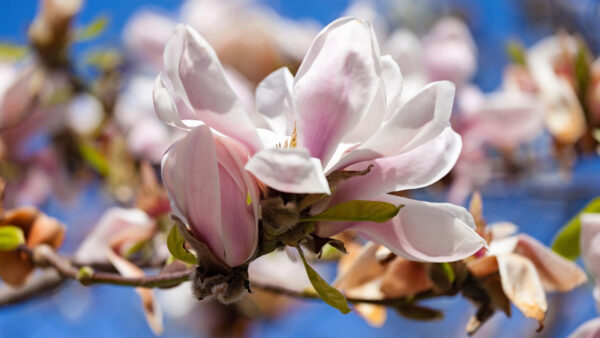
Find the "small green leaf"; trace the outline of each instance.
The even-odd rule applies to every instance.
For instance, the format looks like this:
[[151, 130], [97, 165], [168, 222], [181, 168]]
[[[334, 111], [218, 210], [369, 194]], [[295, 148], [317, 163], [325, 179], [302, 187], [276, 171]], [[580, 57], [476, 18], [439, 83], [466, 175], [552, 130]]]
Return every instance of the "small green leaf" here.
[[507, 44], [506, 49], [509, 58], [512, 63], [519, 65], [526, 65], [526, 58], [525, 56], [526, 52], [523, 46], [520, 42], [515, 41], [511, 41]]
[[9, 61], [16, 61], [24, 57], [29, 51], [28, 47], [9, 43], [0, 43], [0, 60]]
[[246, 201], [247, 205], [251, 205], [252, 204], [252, 200], [249, 189], [247, 192], [246, 199]]
[[11, 251], [16, 249], [20, 245], [25, 243], [24, 233], [21, 228], [14, 226], [8, 225], [0, 227], [0, 251]]
[[173, 257], [185, 263], [193, 265], [197, 264], [197, 260], [196, 256], [187, 250], [184, 246], [185, 240], [179, 231], [176, 225], [171, 228], [171, 229], [168, 235], [167, 240], [167, 245], [170, 252]]
[[452, 283], [455, 281], [455, 275], [452, 267], [449, 263], [445, 262], [441, 262], [443, 263], [436, 263], [436, 265], [438, 265], [445, 274], [449, 282]]
[[396, 216], [403, 205], [396, 206], [390, 203], [385, 202], [373, 201], [354, 200], [352, 201], [344, 202], [336, 205], [315, 216], [304, 219], [301, 221], [370, 221], [380, 223], [385, 222]]
[[109, 22], [109, 18], [105, 15], [100, 15], [90, 23], [87, 25], [78, 29], [76, 33], [75, 41], [81, 41], [90, 40], [95, 38], [99, 36], [106, 28]]
[[137, 243], [136, 243], [133, 245], [125, 252], [124, 257], [128, 259], [133, 258], [131, 257], [141, 251], [148, 242], [146, 241], [141, 241]]
[[109, 166], [108, 162], [103, 154], [96, 149], [88, 142], [83, 141], [79, 143], [78, 148], [81, 155], [86, 162], [95, 170], [102, 176], [106, 176], [109, 171]]
[[580, 211], [565, 225], [562, 228], [557, 235], [552, 246], [552, 250], [564, 257], [571, 260], [577, 259], [580, 254], [580, 236], [581, 228], [580, 217], [582, 213], [596, 213], [600, 212], [600, 197], [594, 199], [589, 203]]
[[586, 93], [589, 85], [591, 72], [590, 67], [590, 60], [589, 60], [587, 47], [581, 42], [575, 59], [574, 69], [575, 71], [575, 80], [576, 78], [579, 93]]
[[121, 55], [117, 50], [111, 49], [105, 50], [99, 50], [91, 52], [87, 55], [86, 60], [87, 64], [101, 70], [109, 70], [114, 69], [122, 63], [123, 59]]
[[309, 279], [311, 283], [318, 295], [322, 298], [324, 302], [333, 307], [337, 309], [345, 315], [351, 311], [345, 298], [338, 290], [328, 284], [313, 268], [309, 266], [300, 247], [297, 247], [299, 253], [301, 257], [303, 262]]

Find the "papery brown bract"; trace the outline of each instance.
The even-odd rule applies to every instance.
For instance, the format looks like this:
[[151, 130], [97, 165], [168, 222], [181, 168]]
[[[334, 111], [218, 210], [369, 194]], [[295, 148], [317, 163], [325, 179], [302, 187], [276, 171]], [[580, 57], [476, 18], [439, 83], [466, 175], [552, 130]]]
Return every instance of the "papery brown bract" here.
[[[24, 232], [27, 247], [32, 249], [39, 245], [44, 244], [56, 249], [61, 245], [64, 237], [65, 227], [59, 221], [44, 214], [35, 208], [31, 207], [24, 207], [5, 211], [0, 217], [0, 227], [5, 226], [15, 226], [20, 228]], [[33, 263], [27, 255], [18, 251], [0, 251], [0, 278], [6, 283], [12, 286], [17, 287], [23, 285], [34, 269]]]

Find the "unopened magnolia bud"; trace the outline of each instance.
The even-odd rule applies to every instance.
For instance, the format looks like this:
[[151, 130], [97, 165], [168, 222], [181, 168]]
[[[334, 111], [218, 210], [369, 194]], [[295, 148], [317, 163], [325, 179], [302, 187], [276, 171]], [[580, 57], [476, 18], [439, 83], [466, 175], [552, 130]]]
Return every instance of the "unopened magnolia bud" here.
[[239, 269], [233, 269], [226, 273], [212, 275], [208, 275], [206, 271], [202, 267], [198, 267], [192, 278], [192, 290], [195, 296], [200, 300], [214, 298], [218, 299], [222, 304], [228, 304], [238, 301], [248, 290], [248, 275], [247, 268]]
[[44, 0], [41, 4], [40, 10], [37, 16], [29, 28], [29, 37], [34, 46], [41, 50], [46, 51], [50, 49], [60, 48], [67, 41], [70, 26], [73, 18], [79, 11], [82, 4], [82, 0]]

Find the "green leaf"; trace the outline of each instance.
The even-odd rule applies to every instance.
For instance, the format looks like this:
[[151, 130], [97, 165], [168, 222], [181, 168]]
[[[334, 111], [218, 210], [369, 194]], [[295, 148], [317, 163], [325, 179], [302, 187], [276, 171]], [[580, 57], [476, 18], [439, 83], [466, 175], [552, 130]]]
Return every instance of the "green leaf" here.
[[107, 27], [109, 20], [108, 16], [104, 15], [100, 15], [89, 24], [85, 26], [80, 28], [77, 30], [75, 40], [80, 41], [90, 40], [95, 38], [99, 36]]
[[449, 263], [445, 262], [441, 262], [443, 263], [437, 263], [435, 264], [441, 268], [441, 269], [445, 274], [449, 282], [452, 283], [454, 282], [456, 278], [455, 277], [454, 271], [452, 267]]
[[373, 201], [354, 200], [352, 201], [344, 202], [336, 205], [315, 216], [300, 220], [303, 221], [370, 221], [380, 223], [385, 222], [396, 216], [403, 205], [396, 206], [393, 204], [385, 202]]
[[123, 59], [121, 55], [117, 50], [111, 49], [101, 50], [91, 52], [87, 55], [86, 59], [86, 63], [91, 66], [95, 67], [101, 70], [109, 70], [114, 69], [122, 63]]
[[596, 213], [600, 212], [600, 197], [594, 199], [589, 203], [580, 211], [566, 224], [562, 228], [557, 235], [552, 246], [552, 250], [564, 257], [571, 260], [577, 259], [580, 254], [580, 236], [581, 228], [580, 217], [582, 213]]
[[303, 253], [299, 246], [297, 248], [299, 253], [301, 257], [303, 262], [309, 279], [311, 283], [318, 295], [322, 298], [324, 302], [333, 307], [337, 309], [345, 315], [351, 311], [345, 298], [338, 290], [331, 286], [311, 267], [307, 263]]
[[8, 225], [0, 227], [0, 251], [11, 251], [16, 249], [20, 245], [25, 243], [24, 233], [21, 228], [14, 226]]
[[525, 50], [523, 46], [520, 42], [514, 41], [510, 41], [507, 45], [506, 50], [509, 58], [512, 63], [519, 65], [526, 65], [526, 59], [525, 54], [526, 54]]
[[168, 235], [167, 240], [167, 245], [170, 252], [173, 257], [185, 263], [193, 265], [197, 264], [197, 260], [196, 256], [187, 250], [184, 246], [185, 240], [179, 231], [176, 225], [171, 228], [171, 229]]
[[575, 75], [578, 87], [579, 93], [586, 93], [589, 84], [591, 72], [590, 67], [590, 60], [589, 62], [587, 47], [582, 43], [581, 43], [577, 52], [574, 65]]
[[29, 51], [28, 47], [9, 43], [0, 43], [0, 60], [9, 61], [16, 61], [24, 57]]
[[81, 155], [86, 162], [95, 170], [102, 176], [106, 176], [109, 171], [109, 166], [108, 162], [103, 154], [96, 149], [88, 142], [83, 141], [79, 143], [78, 148]]

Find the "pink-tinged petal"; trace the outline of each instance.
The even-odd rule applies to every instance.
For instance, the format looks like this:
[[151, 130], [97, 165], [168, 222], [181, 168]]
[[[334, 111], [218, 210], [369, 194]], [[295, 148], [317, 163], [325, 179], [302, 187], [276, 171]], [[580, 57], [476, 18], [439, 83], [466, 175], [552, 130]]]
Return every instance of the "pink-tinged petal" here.
[[379, 131], [364, 143], [346, 155], [334, 166], [333, 170], [340, 169], [357, 162], [370, 160], [383, 156], [394, 156], [414, 149], [436, 137], [448, 127], [453, 104], [455, 89], [452, 83], [444, 81], [430, 84], [406, 103], [390, 117]]
[[255, 154], [246, 165], [246, 169], [271, 188], [284, 192], [293, 193], [322, 193], [329, 194], [330, 190], [319, 159], [311, 158], [309, 152], [303, 148], [298, 148], [280, 149], [276, 148], [274, 149], [265, 149]]
[[[184, 122], [177, 106], [166, 84], [162, 74], [159, 74], [156, 79], [154, 84], [153, 93], [154, 108], [159, 118], [167, 124], [184, 130], [189, 130], [191, 126]], [[182, 104], [181, 108], [185, 109]]]
[[507, 222], [497, 222], [486, 226], [491, 235], [492, 240], [497, 240], [506, 238], [517, 233], [518, 231], [518, 226], [513, 223]]
[[535, 97], [531, 95], [514, 92], [498, 92], [487, 96], [477, 109], [473, 116], [469, 128], [469, 132], [474, 133], [486, 142], [498, 148], [505, 148], [512, 149], [532, 140], [539, 136], [543, 129], [544, 123], [544, 109], [540, 101]]
[[[241, 142], [252, 151], [262, 148], [254, 127], [246, 111], [231, 86], [220, 63], [214, 50], [193, 28], [183, 25], [178, 25], [175, 32], [166, 47], [164, 56], [167, 73], [172, 84], [173, 90], [188, 107], [192, 109], [198, 119], [204, 122], [214, 129]], [[172, 101], [177, 102], [177, 98]]]
[[496, 255], [502, 287], [505, 294], [514, 305], [527, 317], [536, 319], [541, 325], [543, 323], [547, 309], [547, 304], [544, 289], [535, 267], [530, 260], [522, 256], [515, 254], [510, 254], [506, 255]]
[[106, 262], [106, 256], [111, 244], [115, 238], [120, 237], [120, 234], [132, 230], [143, 232], [154, 227], [154, 222], [150, 219], [146, 213], [139, 209], [128, 209], [113, 207], [106, 210], [92, 231], [80, 245], [75, 254], [76, 259], [80, 262], [85, 264], [102, 263]]
[[386, 94], [386, 108], [385, 117], [387, 118], [401, 106], [402, 91], [403, 85], [403, 77], [399, 66], [389, 54], [381, 57], [380, 61], [381, 65], [381, 75], [385, 86]]
[[469, 32], [468, 28], [462, 21], [451, 18], [444, 18], [436, 24], [424, 39], [423, 50], [423, 60], [431, 81], [446, 80], [451, 81], [460, 87], [467, 82], [475, 73], [477, 66], [477, 52], [474, 41]]
[[[597, 285], [600, 285], [600, 214], [596, 213], [586, 213], [581, 216], [581, 230], [580, 245], [582, 258], [586, 268], [596, 281]], [[596, 288], [595, 292], [596, 300], [600, 305], [600, 299], [598, 296], [598, 291]]]
[[[230, 266], [238, 266], [243, 264], [253, 255], [258, 243], [258, 210], [259, 192], [256, 181], [244, 170], [244, 166], [250, 156], [240, 144], [230, 139], [222, 137], [215, 137], [216, 152], [219, 163], [219, 178], [220, 182], [222, 223], [221, 234], [226, 258], [225, 262]], [[249, 195], [250, 203], [246, 200]]]
[[154, 118], [146, 118], [146, 119], [139, 121], [129, 132], [127, 136], [127, 144], [132, 153], [150, 161], [153, 163], [160, 163], [161, 158], [165, 151], [170, 145], [174, 139], [169, 134], [168, 127]]
[[[587, 278], [585, 272], [581, 269], [573, 262], [562, 257], [535, 239], [524, 234], [517, 235], [518, 241], [514, 252], [529, 259], [534, 265], [536, 269], [543, 286], [546, 291], [554, 291], [567, 292], [586, 282]], [[596, 242], [600, 244], [600, 240]]]
[[600, 213], [586, 213], [581, 216], [581, 233], [580, 242], [581, 252], [584, 263], [589, 271], [596, 279], [600, 279]]
[[164, 184], [170, 200], [173, 213], [182, 219], [189, 225], [196, 236], [209, 247], [216, 257], [225, 262], [226, 258], [221, 237], [221, 200], [219, 171], [213, 136], [208, 126], [202, 125], [191, 130], [188, 134], [171, 146], [163, 158], [161, 169]]
[[13, 74], [1, 74], [13, 78], [8, 80], [13, 82], [9, 85], [4, 84], [3, 93], [0, 93], [0, 128], [4, 129], [17, 125], [21, 122], [29, 118], [30, 109], [33, 109], [37, 99], [37, 96], [42, 88], [44, 80], [43, 72], [34, 66], [30, 66], [17, 75]]
[[[135, 288], [135, 290], [141, 298], [144, 313], [149, 326], [156, 335], [161, 335], [163, 332], [163, 320], [162, 311], [159, 304], [155, 298], [154, 291], [150, 288]], [[144, 272], [139, 267], [111, 251], [107, 251], [107, 258], [110, 262], [117, 270], [119, 273], [125, 277], [137, 278], [144, 277]]]
[[351, 229], [357, 231], [365, 237], [388, 248], [394, 253], [407, 259], [416, 261], [439, 262], [456, 261], [472, 255], [485, 246], [485, 240], [475, 232], [475, 226], [473, 218], [467, 210], [461, 207], [445, 203], [433, 203], [418, 201], [390, 195], [386, 195], [376, 200], [405, 205], [393, 219], [385, 223], [364, 222], [352, 224], [340, 222], [319, 222], [316, 232], [321, 236], [330, 236], [347, 229]]
[[344, 266], [339, 272], [337, 278], [333, 284], [338, 289], [343, 291], [355, 288], [372, 280], [382, 275], [385, 270], [384, 266], [378, 261], [376, 255], [377, 251], [380, 246], [379, 244], [370, 242], [363, 246], [348, 266]]
[[596, 338], [600, 337], [600, 317], [588, 321], [583, 324], [577, 328], [574, 332], [569, 335], [568, 338]]
[[133, 15], [133, 16], [127, 23], [123, 31], [124, 42], [129, 52], [134, 53], [136, 57], [148, 62], [158, 68], [162, 63], [163, 50], [177, 23], [168, 17], [148, 10], [143, 10]]
[[296, 112], [299, 144], [309, 149], [311, 156], [318, 158], [326, 165], [339, 143], [348, 132], [352, 130], [368, 111], [379, 87], [380, 81], [379, 49], [371, 27], [368, 23], [352, 18], [342, 18], [333, 22], [320, 32], [313, 42], [296, 75], [294, 86], [294, 105]]
[[347, 133], [335, 150], [329, 161], [329, 165], [333, 165], [338, 162], [340, 153], [344, 154], [346, 144], [356, 144], [367, 139], [379, 129], [384, 121], [386, 106], [386, 89], [382, 79], [377, 92], [368, 111], [359, 122], [355, 125], [353, 129]]
[[293, 106], [292, 88], [294, 79], [288, 68], [284, 67], [275, 71], [265, 78], [258, 86], [256, 90], [256, 107], [260, 116], [264, 119], [264, 124], [258, 127], [267, 128], [279, 135], [284, 136], [288, 136], [292, 135], [295, 120]]
[[350, 170], [363, 170], [369, 166], [373, 166], [368, 174], [348, 179], [339, 186], [334, 193], [334, 199], [337, 203], [353, 199], [369, 199], [389, 192], [413, 189], [427, 186], [441, 179], [452, 169], [461, 151], [461, 137], [448, 126], [440, 135], [424, 144], [410, 151], [396, 156], [380, 158], [372, 161], [360, 162], [345, 169]]

